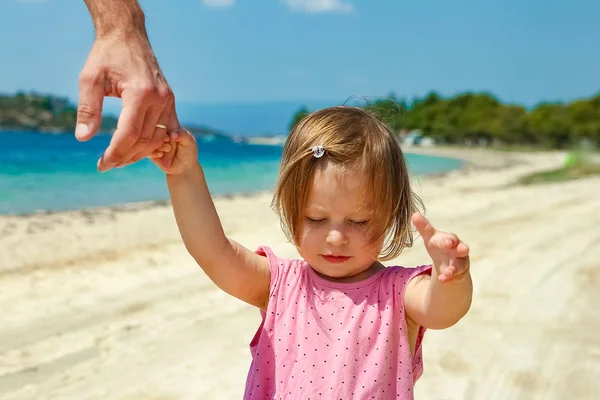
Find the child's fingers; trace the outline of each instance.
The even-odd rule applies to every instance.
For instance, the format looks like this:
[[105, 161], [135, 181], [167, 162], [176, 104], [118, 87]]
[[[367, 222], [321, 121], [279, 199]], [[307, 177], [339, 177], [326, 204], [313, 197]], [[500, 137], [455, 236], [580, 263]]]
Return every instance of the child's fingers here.
[[458, 246], [460, 242], [460, 240], [457, 235], [452, 233], [447, 233], [449, 234], [446, 234], [444, 239], [443, 244], [445, 248], [450, 249], [454, 248]]
[[443, 274], [440, 274], [438, 278], [441, 282], [449, 282], [447, 281], [451, 280], [451, 276], [447, 276]]
[[164, 168], [170, 168], [171, 165], [176, 153], [177, 149], [177, 139], [176, 141], [177, 136], [176, 134], [178, 130], [173, 130], [168, 133], [171, 142], [172, 142], [169, 150], [165, 152], [164, 156], [161, 161]]
[[171, 144], [169, 143], [164, 143], [156, 150], [164, 152], [169, 152], [171, 149]]
[[421, 213], [417, 212], [412, 215], [412, 219], [413, 223], [423, 239], [426, 243], [432, 238], [436, 231], [432, 224], [421, 214]]
[[438, 277], [438, 279], [442, 282], [449, 282], [453, 280], [461, 275], [465, 273], [465, 271], [469, 268], [466, 266], [460, 266], [458, 269], [456, 266], [450, 265], [442, 271], [440, 273]]
[[430, 248], [436, 248], [444, 252], [454, 252], [458, 245], [462, 243], [458, 237], [454, 234], [443, 233], [438, 231], [431, 239], [429, 243]]
[[456, 251], [457, 257], [462, 258], [463, 258], [469, 255], [469, 250], [470, 252], [469, 246], [462, 242], [460, 242], [456, 248]]
[[439, 280], [443, 282], [450, 280], [455, 273], [456, 271], [455, 267], [451, 266], [446, 267], [443, 272], [442, 270], [439, 276]]
[[163, 157], [164, 154], [165, 153], [159, 150], [154, 150], [149, 157], [153, 159], [158, 159]]
[[172, 136], [172, 139], [176, 142], [184, 146], [185, 147], [193, 146], [194, 142], [194, 140], [193, 136], [188, 130], [181, 128], [182, 129], [174, 130], [171, 132]]
[[470, 267], [470, 263], [468, 258], [449, 260], [448, 263], [439, 268], [439, 272], [438, 279], [442, 282], [448, 282], [453, 280], [459, 277], [464, 274], [468, 271]]

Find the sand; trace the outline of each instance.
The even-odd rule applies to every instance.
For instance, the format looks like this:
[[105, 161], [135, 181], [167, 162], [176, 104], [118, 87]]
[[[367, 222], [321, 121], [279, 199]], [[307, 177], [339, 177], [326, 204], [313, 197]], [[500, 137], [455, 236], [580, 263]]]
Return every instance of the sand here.
[[[259, 324], [259, 311], [219, 291], [195, 264], [181, 242], [168, 201], [90, 210], [0, 217], [0, 398], [6, 400], [45, 399], [109, 399], [126, 400], [241, 399], [250, 358], [248, 345]], [[472, 249], [472, 271], [475, 288], [473, 305], [467, 317], [448, 330], [427, 332], [424, 344], [425, 372], [416, 387], [416, 399], [600, 399], [600, 177], [527, 187], [512, 185], [517, 176], [561, 165], [564, 153], [507, 153], [482, 150], [419, 149], [419, 152], [458, 156], [471, 162], [465, 170], [440, 176], [415, 179], [415, 189], [424, 199], [429, 219], [440, 229], [456, 232]], [[270, 206], [271, 193], [216, 199], [226, 233], [250, 248], [266, 243], [283, 256], [296, 256], [296, 250], [286, 242]], [[429, 261], [420, 239], [415, 246], [387, 264], [418, 265]]]

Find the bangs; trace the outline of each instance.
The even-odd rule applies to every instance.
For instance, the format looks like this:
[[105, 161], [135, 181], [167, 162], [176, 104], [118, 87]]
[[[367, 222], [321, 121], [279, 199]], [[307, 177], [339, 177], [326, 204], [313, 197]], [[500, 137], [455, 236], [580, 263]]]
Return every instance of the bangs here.
[[[307, 203], [315, 173], [319, 169], [329, 164], [339, 166], [341, 174], [351, 168], [363, 174], [368, 183], [364, 186], [362, 203], [373, 206], [373, 219], [376, 224], [374, 242], [385, 236], [384, 244], [380, 254], [380, 260], [385, 261], [397, 257], [405, 247], [410, 247], [413, 243], [412, 224], [411, 220], [412, 214], [422, 208], [421, 200], [411, 191], [409, 172], [399, 144], [392, 131], [374, 116], [359, 108], [347, 106], [339, 106], [324, 109], [310, 114], [298, 123], [289, 135], [284, 147], [277, 185], [272, 205], [280, 217], [282, 227], [288, 239], [297, 245], [300, 232], [301, 217]], [[314, 157], [312, 147], [317, 145], [324, 146], [325, 152], [321, 158]]]

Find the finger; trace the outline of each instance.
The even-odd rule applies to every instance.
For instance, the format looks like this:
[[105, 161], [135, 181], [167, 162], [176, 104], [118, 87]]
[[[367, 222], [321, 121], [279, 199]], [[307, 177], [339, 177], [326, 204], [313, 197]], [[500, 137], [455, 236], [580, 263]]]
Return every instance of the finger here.
[[470, 250], [468, 246], [465, 243], [461, 242], [457, 245], [456, 251], [457, 257], [462, 258], [463, 258], [469, 255]]
[[164, 108], [160, 106], [152, 106], [146, 116], [144, 122], [144, 126], [142, 130], [142, 135], [136, 147], [136, 153], [128, 155], [124, 164], [130, 164], [138, 161], [147, 156], [147, 154], [158, 148], [164, 142], [167, 135], [167, 131], [165, 122], [168, 120], [168, 113], [164, 115]]
[[460, 240], [457, 235], [452, 233], [447, 233], [449, 234], [445, 234], [445, 237], [443, 241], [443, 246], [448, 249], [452, 249], [458, 246], [460, 242]]
[[159, 115], [161, 111], [160, 107], [155, 105], [149, 106], [143, 121], [142, 127], [138, 139], [131, 148], [130, 151], [123, 156], [121, 161], [115, 167], [121, 167], [138, 161], [146, 157], [165, 141], [162, 136], [159, 143], [152, 143], [155, 130], [165, 132], [165, 129], [158, 127], [157, 123]]
[[180, 124], [178, 119], [174, 101], [171, 106], [167, 124], [168, 130], [168, 138], [173, 141], [173, 145], [171, 151], [165, 154], [162, 165], [166, 168], [170, 167], [175, 156], [177, 147], [175, 139], [176, 135], [172, 134], [180, 129]]
[[179, 144], [185, 147], [188, 147], [193, 145], [195, 140], [191, 132], [186, 129], [182, 128], [178, 130], [173, 132], [173, 139]]
[[160, 146], [157, 150], [164, 152], [169, 152], [171, 149], [171, 144], [167, 142]]
[[176, 109], [176, 106], [174, 100], [171, 104], [167, 126], [169, 132], [170, 131], [177, 130], [181, 128]]
[[117, 124], [117, 129], [112, 138], [108, 148], [98, 162], [98, 170], [102, 171], [106, 171], [113, 168], [124, 160], [126, 156], [136, 144], [142, 128], [145, 115], [148, 107], [144, 104], [142, 98], [129, 102], [124, 101], [123, 108]]
[[421, 213], [417, 212], [412, 215], [412, 219], [413, 223], [421, 236], [426, 243], [431, 239], [434, 234], [435, 234], [436, 230], [430, 222], [421, 214]]
[[157, 150], [151, 153], [149, 157], [154, 159], [161, 158], [163, 157], [164, 153], [163, 151]]
[[86, 141], [92, 138], [100, 128], [103, 102], [105, 94], [105, 82], [104, 75], [97, 72], [90, 72], [87, 70], [83, 70], [80, 75], [79, 80], [79, 94], [75, 135], [76, 139], [80, 141]]
[[453, 278], [454, 272], [450, 273], [448, 272], [444, 272], [438, 276], [438, 280], [442, 282], [447, 282]]
[[151, 147], [155, 147], [160, 146], [162, 142], [169, 140], [168, 133], [168, 127], [171, 113], [173, 112], [173, 99], [171, 95], [167, 100], [161, 111], [158, 122], [161, 126], [165, 126], [165, 128], [156, 130], [153, 132], [153, 136], [151, 142]]

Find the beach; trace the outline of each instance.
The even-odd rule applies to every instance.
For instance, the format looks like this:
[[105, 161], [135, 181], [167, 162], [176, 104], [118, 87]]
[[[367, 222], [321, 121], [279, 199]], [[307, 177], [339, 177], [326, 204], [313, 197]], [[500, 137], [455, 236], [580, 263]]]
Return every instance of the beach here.
[[[0, 379], [1, 400], [75, 399], [158, 400], [241, 398], [250, 361], [249, 344], [260, 322], [259, 311], [218, 290], [189, 256], [178, 233], [169, 202], [161, 201], [83, 210], [0, 217]], [[416, 399], [600, 399], [600, 260], [600, 177], [529, 186], [514, 185], [519, 176], [560, 166], [566, 154], [559, 152], [522, 153], [459, 149], [410, 149], [405, 151], [462, 158], [469, 162], [463, 170], [414, 179], [414, 190], [423, 198], [429, 219], [438, 229], [454, 232], [470, 246], [474, 294], [473, 305], [466, 317], [452, 328], [442, 331], [427, 331], [424, 342], [424, 374], [415, 387]], [[270, 206], [271, 192], [222, 197], [215, 200], [226, 234], [251, 249], [267, 244], [283, 257], [297, 257], [296, 249], [285, 240], [278, 221]], [[412, 248], [385, 264], [413, 266], [429, 262], [420, 237]]]

